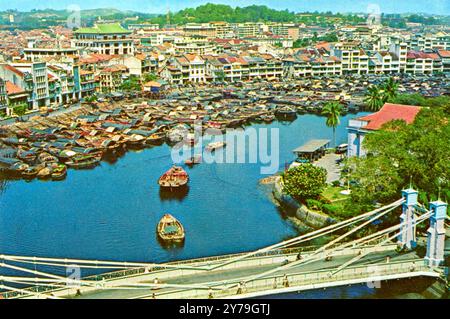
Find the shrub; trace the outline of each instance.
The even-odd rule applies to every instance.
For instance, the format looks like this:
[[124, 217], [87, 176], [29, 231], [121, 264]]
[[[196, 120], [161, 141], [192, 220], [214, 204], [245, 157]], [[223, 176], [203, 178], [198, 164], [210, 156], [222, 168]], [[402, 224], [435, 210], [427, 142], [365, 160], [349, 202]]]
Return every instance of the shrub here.
[[309, 163], [306, 163], [285, 171], [282, 176], [284, 185], [284, 191], [291, 196], [299, 201], [304, 202], [308, 199], [317, 199], [324, 189], [326, 185], [326, 179], [327, 173], [325, 169], [313, 165]]

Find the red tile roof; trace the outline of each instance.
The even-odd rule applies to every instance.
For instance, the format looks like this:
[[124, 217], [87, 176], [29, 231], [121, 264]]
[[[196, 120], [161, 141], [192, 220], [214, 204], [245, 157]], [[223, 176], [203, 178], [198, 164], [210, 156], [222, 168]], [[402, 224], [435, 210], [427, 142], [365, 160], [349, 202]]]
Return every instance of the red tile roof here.
[[26, 91], [24, 90], [18, 86], [9, 81], [6, 81], [6, 90], [8, 95], [16, 94], [18, 93], [22, 93]]
[[4, 68], [14, 73], [20, 77], [23, 77], [24, 75], [25, 74], [16, 68], [8, 64], [4, 66]]
[[406, 123], [411, 124], [420, 110], [420, 106], [403, 105], [386, 103], [378, 112], [365, 116], [358, 118], [358, 120], [366, 121], [369, 123], [363, 128], [370, 130], [377, 130], [381, 128], [383, 124], [387, 123], [393, 120], [404, 120]]
[[438, 52], [440, 56], [446, 58], [450, 58], [450, 50], [439, 50]]

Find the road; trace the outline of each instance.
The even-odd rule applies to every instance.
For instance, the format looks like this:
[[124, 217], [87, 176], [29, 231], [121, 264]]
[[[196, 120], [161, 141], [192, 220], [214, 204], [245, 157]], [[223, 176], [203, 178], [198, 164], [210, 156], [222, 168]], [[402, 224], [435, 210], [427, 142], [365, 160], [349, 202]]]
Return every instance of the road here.
[[[198, 284], [215, 282], [219, 284], [224, 281], [229, 280], [236, 283], [240, 282], [243, 278], [261, 273], [274, 268], [281, 266], [281, 262], [275, 264], [253, 267], [212, 271], [208, 272], [203, 272], [192, 275], [174, 277], [164, 281], [162, 283], [173, 284]], [[180, 288], [167, 288], [156, 290], [152, 290], [148, 288], [140, 289], [124, 290], [120, 289], [98, 290], [87, 293], [75, 298], [88, 299], [97, 299], [136, 298], [145, 296], [149, 297], [154, 293], [157, 295], [164, 292], [176, 291]], [[331, 261], [327, 261], [320, 260], [309, 264], [296, 266], [291, 269], [281, 272], [287, 275], [302, 272], [312, 272], [322, 270], [334, 269], [354, 257], [354, 256], [344, 256], [334, 257]], [[394, 251], [383, 252], [370, 254], [364, 257], [359, 261], [351, 265], [358, 266], [379, 263], [385, 263], [388, 256], [390, 257], [390, 262], [396, 262], [414, 259], [419, 257], [414, 252], [399, 254]], [[153, 283], [154, 275], [144, 275], [140, 283]]]

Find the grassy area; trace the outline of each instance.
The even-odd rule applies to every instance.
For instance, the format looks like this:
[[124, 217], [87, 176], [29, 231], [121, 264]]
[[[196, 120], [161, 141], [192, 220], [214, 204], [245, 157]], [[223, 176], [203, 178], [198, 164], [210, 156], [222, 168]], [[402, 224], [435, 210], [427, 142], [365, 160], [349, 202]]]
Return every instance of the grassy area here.
[[344, 195], [340, 193], [342, 191], [347, 189], [343, 187], [335, 187], [330, 185], [326, 187], [323, 192], [322, 195], [324, 199], [334, 203], [336, 201], [343, 201], [349, 198], [349, 196], [348, 195]]
[[350, 197], [348, 195], [344, 195], [339, 192], [347, 189], [344, 187], [327, 186], [324, 190], [321, 196], [320, 200], [307, 200], [307, 206], [311, 209], [315, 211], [320, 211], [337, 220], [345, 219], [353, 215], [349, 208], [350, 201]]

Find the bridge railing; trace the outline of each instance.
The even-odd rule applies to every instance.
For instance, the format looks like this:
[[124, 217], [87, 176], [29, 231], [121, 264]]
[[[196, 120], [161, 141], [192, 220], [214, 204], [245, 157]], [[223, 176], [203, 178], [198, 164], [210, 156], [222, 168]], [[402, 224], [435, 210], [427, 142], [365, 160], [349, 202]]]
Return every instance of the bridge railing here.
[[[165, 265], [175, 266], [180, 265], [180, 266], [193, 265], [202, 265], [204, 264], [224, 262], [248, 254], [248, 252], [231, 254], [207, 257], [185, 260], [170, 262], [160, 266], [148, 267], [140, 267], [114, 271], [101, 274], [88, 276], [82, 279], [86, 281], [99, 282], [113, 280], [123, 280], [146, 274], [155, 274], [169, 272], [180, 272], [180, 270], [167, 268]], [[298, 246], [300, 247], [283, 248], [255, 254], [245, 259], [250, 260], [265, 258], [293, 255], [300, 253], [314, 252], [319, 246]], [[0, 294], [4, 298], [17, 298], [27, 296], [26, 290], [31, 292], [29, 293], [41, 293], [50, 292], [54, 293], [68, 289], [65, 287], [57, 288], [49, 286], [35, 286], [31, 287], [25, 288], [23, 293], [21, 292], [7, 292]], [[365, 245], [359, 248], [374, 246], [371, 244]], [[181, 275], [184, 273], [181, 269]]]
[[[330, 270], [326, 270], [311, 272], [303, 272], [287, 274], [286, 278], [283, 274], [274, 275], [258, 279], [247, 283], [241, 287], [241, 294], [249, 294], [264, 291], [270, 291], [269, 294], [277, 293], [277, 290], [286, 289], [290, 287], [294, 287], [299, 290], [305, 290], [309, 289], [320, 288], [330, 283], [354, 281], [365, 282], [360, 279], [367, 279], [367, 282], [371, 282], [382, 276], [397, 275], [411, 273], [428, 273], [433, 271], [420, 259], [413, 259], [413, 260], [383, 264], [378, 264], [353, 267], [345, 269], [334, 275], [330, 275]], [[213, 298], [220, 298], [238, 295], [238, 288], [235, 287], [231, 289], [208, 291], [198, 289], [192, 290], [176, 290], [152, 294], [140, 297], [155, 298], [201, 298], [205, 299], [209, 297], [210, 292]]]

